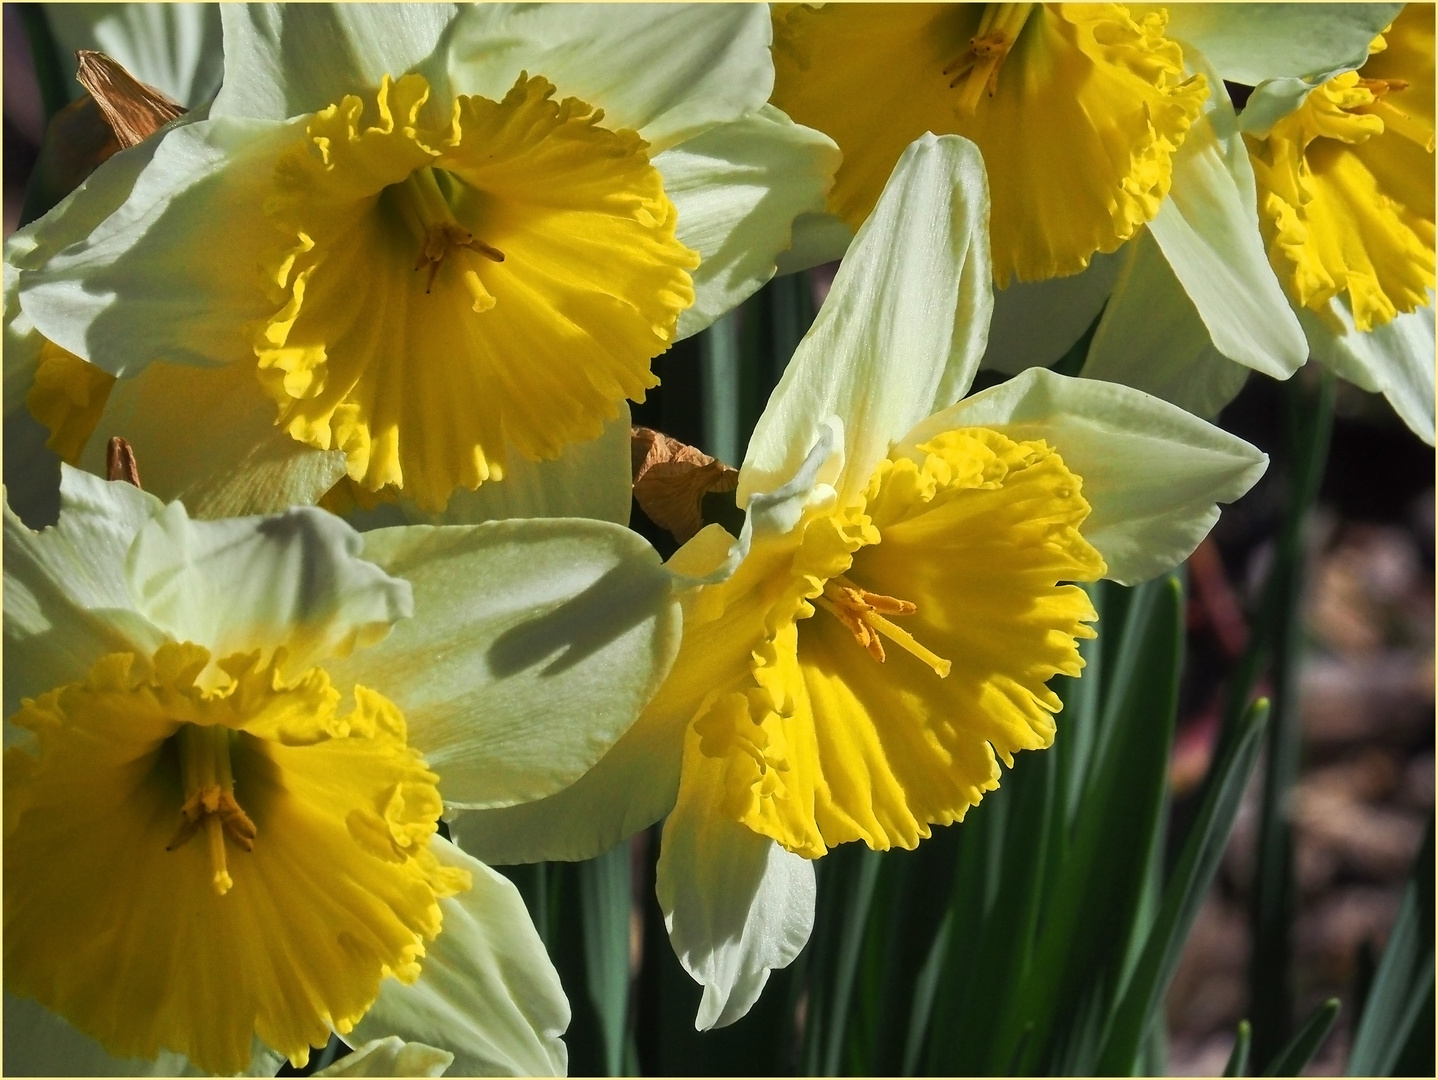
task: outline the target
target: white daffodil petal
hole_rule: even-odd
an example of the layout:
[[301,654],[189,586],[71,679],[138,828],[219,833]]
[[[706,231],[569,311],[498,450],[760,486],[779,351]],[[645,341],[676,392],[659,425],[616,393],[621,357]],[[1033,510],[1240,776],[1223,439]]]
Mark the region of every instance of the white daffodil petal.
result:
[[[462,525],[517,518],[589,518],[627,526],[632,506],[631,419],[627,402],[619,402],[619,416],[607,423],[599,439],[567,446],[559,458],[549,461],[530,461],[513,451],[507,459],[503,481],[487,481],[476,490],[456,489],[442,514],[426,514],[402,497],[401,514],[405,522]],[[363,513],[353,516],[363,521]]]
[[[14,996],[6,992],[3,999],[6,1030],[3,1045],[3,1073],[8,1076],[208,1076],[182,1055],[163,1049],[154,1060],[112,1058],[96,1040],[80,1032],[62,1018],[31,999]],[[284,1062],[283,1056],[267,1048],[256,1039],[253,1044],[253,1057],[244,1075],[273,1077]]]
[[1081,531],[1108,563],[1107,578],[1129,586],[1162,574],[1186,558],[1209,532],[1220,513],[1216,504],[1234,501],[1250,489],[1265,471],[1268,457],[1249,444],[1175,406],[1125,386],[1087,379],[1072,379],[1034,368],[924,421],[904,439],[896,453],[921,458],[916,446],[946,430],[974,425],[996,429],[1015,439],[1042,439],[1057,450],[1066,465],[1082,479],[1082,494],[1093,508]]
[[274,424],[275,404],[259,387],[252,361],[241,360],[217,369],[156,362],[135,376],[117,381],[79,464],[97,475],[105,470],[108,438],[123,436],[134,450],[144,488],[166,501],[182,500],[196,518],[217,518],[282,512],[292,506],[315,504],[346,472],[343,452],[318,450],[294,440]]
[[422,1043],[404,1041],[394,1035],[365,1043],[332,1065],[313,1074],[318,1077],[362,1076],[373,1077],[441,1077],[454,1060],[454,1054]]
[[1296,111],[1314,89],[1352,67],[1344,67],[1312,80],[1297,78],[1273,79],[1262,84],[1253,91],[1239,116],[1239,127],[1242,132],[1260,139],[1267,138],[1277,121]]
[[183,504],[175,501],[139,530],[126,560],[125,578],[138,611],[177,640],[203,645],[217,660],[238,653],[284,647],[289,671],[302,671],[329,657],[341,657],[384,638],[397,620],[409,617],[412,607],[410,586],[360,557],[362,537],[339,518],[312,507],[297,507],[277,516],[191,521]]
[[1202,113],[1174,157],[1172,190],[1148,228],[1208,330],[1215,348],[1225,357],[1278,379],[1285,379],[1306,361],[1308,352],[1303,332],[1269,263],[1259,227],[1255,178],[1232,106],[1216,73],[1191,52],[1184,59],[1208,76],[1211,91]]
[[349,1036],[360,1042],[396,1035],[405,1040],[441,1045],[454,1053],[453,1074],[460,1076],[564,1076],[568,1053],[560,1036],[570,1021],[570,1009],[558,978],[517,890],[508,880],[437,836],[430,847],[442,863],[469,871],[474,887],[454,897],[440,900],[443,922],[439,937],[427,944],[419,979],[408,987],[391,978],[382,982],[379,998]]
[[402,623],[382,645],[326,667],[337,687],[356,682],[379,687],[404,711],[411,741],[441,776],[441,795],[454,807],[496,807],[541,798],[571,784],[605,754],[631,724],[667,674],[679,642],[681,615],[658,555],[640,536],[609,522],[549,519],[438,528],[417,526],[364,533],[364,556],[413,584],[415,619]]
[[369,4],[223,4],[225,78],[209,115],[281,120],[317,111],[348,95],[377,88],[385,74],[397,77],[412,70],[424,75],[434,87],[445,85],[444,39],[458,12],[457,5],[438,3],[381,3]]
[[70,246],[82,243],[131,197],[142,176],[150,170],[162,139],[151,139],[110,156],[73,191],[47,213],[10,237],[5,244],[5,261],[23,270],[39,266],[52,256]]
[[775,274],[777,254],[791,246],[793,220],[803,212],[821,212],[841,156],[837,147],[826,135],[793,123],[784,113],[768,105],[747,117],[712,128],[655,157],[654,164],[664,177],[665,191],[678,211],[677,239],[702,257],[699,267],[691,273],[695,292],[695,303],[679,315],[677,338],[691,336],[746,299]]
[[716,125],[732,122],[758,109],[768,100],[773,84],[770,17],[766,6],[749,4],[586,4],[486,5],[469,5],[459,19],[452,37],[450,68],[454,91],[501,99],[522,69],[552,81],[561,97],[573,96],[604,110],[606,127],[635,129],[657,154]]
[[1403,4],[1357,3],[1246,3],[1242,4],[1188,3],[1164,5],[1140,4],[1129,9],[1136,20],[1153,11],[1167,12],[1166,36],[1191,45],[1202,51],[1224,79],[1251,86],[1273,78],[1308,76],[1338,68],[1360,66],[1366,58],[1369,44],[1401,11]]
[[813,863],[782,848],[777,843],[715,812],[724,795],[724,760],[705,757],[699,749],[699,735],[691,729],[686,736],[684,775],[677,804],[665,823],[655,888],[673,947],[684,969],[705,988],[695,1024],[699,1031],[726,1026],[744,1017],[762,992],[771,970],[786,967],[804,947],[813,928],[816,892]]
[[996,290],[987,346],[980,367],[1014,374],[1032,367],[1048,367],[1064,357],[1101,313],[1124,263],[1123,250],[1110,255],[1094,254],[1088,267],[1078,274],[1032,282],[1013,281],[1008,288]]
[[123,482],[108,482],[65,466],[62,470],[59,524],[40,532],[32,532],[6,506],[4,517],[4,712],[7,717],[19,709],[20,701],[84,677],[97,659],[109,653],[127,651],[149,656],[165,637],[138,613],[124,585],[125,556],[135,536],[163,507],[157,499]]
[[189,109],[208,101],[220,86],[223,68],[220,5],[213,3],[160,4],[150,3],[46,3],[45,15],[61,57],[72,98],[79,97],[84,90],[72,82],[76,71],[74,52],[81,49],[99,50],[114,59],[137,79],[160,90]]
[[989,198],[982,161],[976,146],[960,137],[925,134],[905,150],[871,216],[863,223],[814,324],[799,346],[751,437],[736,496],[742,506],[752,494],[777,488],[796,473],[828,417],[842,419],[846,444],[843,476],[834,484],[843,500],[858,493],[895,439],[925,415],[954,401],[967,390],[984,349],[993,298],[987,224]]
[[791,247],[777,257],[777,274],[786,275],[842,259],[852,242],[854,235],[850,227],[837,217],[826,212],[800,214],[793,222]]
[[1210,333],[1153,237],[1144,229],[1126,248],[1125,266],[1093,338],[1082,373],[1082,377],[1124,384],[1161,398],[1207,419],[1216,416],[1241,390],[1251,369],[1226,358],[1214,348]]
[[1306,310],[1300,313],[1315,359],[1332,368],[1336,374],[1366,390],[1383,393],[1404,423],[1430,446],[1435,442],[1434,394],[1435,390],[1434,351],[1435,333],[1434,298],[1430,290],[1428,304],[1363,334],[1356,331],[1347,303],[1339,297],[1329,302],[1330,314],[1344,324],[1345,332],[1337,335],[1314,314]]
[[673,807],[678,786],[683,734],[689,716],[649,717],[643,715],[594,766],[573,783],[547,798],[497,809],[460,813],[450,820],[451,835],[463,849],[490,864],[510,865],[541,861],[576,861],[596,857],[663,818]]
[[666,564],[678,589],[689,590],[726,581],[749,554],[754,543],[785,536],[796,530],[806,514],[831,511],[838,496],[832,483],[841,475],[844,466],[843,423],[832,415],[820,425],[818,438],[794,476],[775,490],[756,493],[746,501],[744,524],[737,539],[717,524],[710,525],[688,541]]
[[[1342,63],[1328,70],[1303,77],[1288,77],[1271,79],[1258,85],[1250,95],[1239,117],[1239,128],[1244,133],[1260,139],[1268,138],[1276,122],[1296,111],[1313,90],[1346,72],[1357,69],[1364,62],[1361,56],[1356,60]],[[1391,5],[1372,5],[1385,8]]]
[[[134,374],[153,359],[213,366],[253,355],[252,342],[245,329],[274,312],[263,285],[263,255],[275,244],[261,206],[270,188],[274,160],[279,150],[300,136],[292,125],[228,118],[194,123],[170,130],[153,148],[149,142],[114,156],[53,213],[58,220],[35,232],[39,247],[19,260],[21,301],[36,327],[50,340],[115,375]],[[129,157],[152,149],[153,161]],[[144,167],[132,177],[136,160]]]

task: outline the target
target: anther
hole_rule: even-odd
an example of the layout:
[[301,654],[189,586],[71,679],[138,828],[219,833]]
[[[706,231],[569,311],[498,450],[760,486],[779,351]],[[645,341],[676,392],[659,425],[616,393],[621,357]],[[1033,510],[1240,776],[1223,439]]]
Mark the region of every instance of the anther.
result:
[[1388,79],[1363,78],[1358,80],[1357,85],[1370,91],[1375,99],[1370,106],[1372,113],[1383,120],[1385,128],[1421,146],[1428,152],[1432,153],[1434,145],[1434,130],[1431,124],[1398,107],[1387,95],[1406,91],[1410,85],[1407,80],[1394,78]]
[[445,172],[426,167],[415,171],[405,180],[389,189],[403,218],[420,243],[420,250],[414,266],[414,270],[427,269],[426,294],[430,292],[442,262],[452,249],[465,249],[497,263],[506,259],[502,251],[478,238],[457,221],[450,204],[456,181]]
[[1389,92],[1399,92],[1407,89],[1409,85],[1408,80],[1398,79],[1359,78],[1357,85],[1369,90],[1376,97],[1380,97]]
[[235,799],[229,755],[229,731],[222,727],[204,727],[186,724],[177,735],[180,744],[182,776],[187,797],[180,810],[181,822],[165,849],[171,852],[184,845],[203,827],[212,867],[212,884],[217,894],[223,896],[234,884],[228,872],[226,842],[231,841],[246,852],[252,850],[257,832],[255,825]]
[[948,676],[952,662],[938,656],[888,619],[886,615],[905,616],[917,613],[917,604],[864,589],[841,575],[827,581],[822,595],[815,598],[814,603],[835,616],[876,661],[885,663],[886,655],[881,637],[885,637],[926,664],[942,678]]
[[990,98],[995,95],[1000,70],[1006,57],[1013,48],[1034,4],[986,4],[977,32],[970,40],[968,48],[944,68],[942,74],[954,75],[949,88],[955,89],[963,85],[957,108],[961,115],[972,116],[980,97],[985,91]]
[[502,263],[505,259],[504,252],[478,239],[468,230],[454,222],[442,222],[428,225],[414,269],[428,268],[426,295],[430,292],[442,261],[451,247],[465,248],[497,263]]

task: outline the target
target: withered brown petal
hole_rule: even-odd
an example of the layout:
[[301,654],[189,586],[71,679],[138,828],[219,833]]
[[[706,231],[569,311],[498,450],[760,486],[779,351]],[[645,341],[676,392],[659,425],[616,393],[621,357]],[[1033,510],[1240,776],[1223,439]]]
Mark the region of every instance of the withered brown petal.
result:
[[731,491],[737,489],[738,471],[688,445],[650,428],[634,427],[631,431],[631,452],[634,481],[634,495],[642,511],[656,524],[668,530],[681,545],[704,527],[702,500],[710,493]]
[[159,90],[136,79],[116,61],[105,54],[94,50],[77,50],[76,55],[78,67],[77,78],[98,105],[122,149],[134,146],[186,111],[184,107]]

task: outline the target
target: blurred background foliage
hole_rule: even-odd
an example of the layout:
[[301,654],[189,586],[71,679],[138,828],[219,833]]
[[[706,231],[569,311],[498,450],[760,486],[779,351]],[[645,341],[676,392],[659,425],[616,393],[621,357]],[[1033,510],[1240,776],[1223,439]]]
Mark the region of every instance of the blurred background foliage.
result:
[[[700,1034],[692,1027],[701,992],[675,960],[653,892],[658,826],[595,861],[503,868],[519,886],[564,981],[575,1015],[567,1037],[574,1075],[1281,1074],[1434,1075],[1433,455],[1376,398],[1306,368],[1284,385],[1255,375],[1218,422],[1271,454],[1270,471],[1178,572],[1131,590],[1105,582],[1091,588],[1101,619],[1081,680],[1057,679],[1064,705],[1053,750],[1023,755],[963,824],[940,829],[916,850],[875,853],[851,843],[819,861],[817,922],[810,943],[791,967],[775,973],[752,1013],[728,1029]],[[733,314],[655,361],[662,382],[633,418],[737,466],[751,430],[832,280],[832,266],[774,280]],[[36,170],[48,121],[71,95],[38,6],[4,4],[4,235],[61,197]],[[635,507],[632,524],[668,556],[676,545]],[[1055,367],[1079,375],[1088,334]],[[975,391],[1003,378],[982,372]]]

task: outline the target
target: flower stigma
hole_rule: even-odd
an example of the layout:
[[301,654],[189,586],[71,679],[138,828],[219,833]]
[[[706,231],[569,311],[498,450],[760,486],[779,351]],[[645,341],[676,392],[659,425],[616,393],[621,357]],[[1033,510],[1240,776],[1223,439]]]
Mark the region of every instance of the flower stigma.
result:
[[944,75],[954,75],[949,88],[963,87],[956,109],[961,116],[973,116],[982,93],[990,97],[995,95],[1000,70],[1035,5],[1031,3],[986,4],[976,35],[970,39],[969,48],[942,70]]
[[[456,220],[449,200],[441,188],[441,176],[447,187],[454,184],[448,173],[428,166],[417,170],[402,182],[388,189],[402,217],[420,241],[420,251],[414,266],[414,270],[429,269],[425,293],[430,294],[441,264],[451,249],[466,249],[494,262],[501,263],[506,259],[503,252],[479,239]],[[471,294],[476,301],[489,294],[471,289]],[[467,286],[471,275],[466,275]]]

